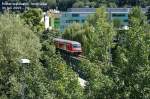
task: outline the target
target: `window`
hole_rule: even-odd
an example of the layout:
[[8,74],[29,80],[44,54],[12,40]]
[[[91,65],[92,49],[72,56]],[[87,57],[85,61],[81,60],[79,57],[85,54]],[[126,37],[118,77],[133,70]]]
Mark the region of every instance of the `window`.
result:
[[127,15],[124,14],[112,14],[112,17],[123,17]]
[[69,23],[69,20],[66,20],[66,23]]
[[67,17],[67,14],[65,12],[64,17]]
[[72,17],[79,17],[79,14],[72,14]]
[[73,44],[73,48],[81,48],[80,44]]
[[86,22],[84,21],[86,20],[82,20],[82,23]]
[[128,22],[128,19],[125,19],[124,22]]
[[75,20],[73,21],[78,23],[79,21],[80,20]]
[[72,23],[74,21],[72,20],[66,20],[66,23]]

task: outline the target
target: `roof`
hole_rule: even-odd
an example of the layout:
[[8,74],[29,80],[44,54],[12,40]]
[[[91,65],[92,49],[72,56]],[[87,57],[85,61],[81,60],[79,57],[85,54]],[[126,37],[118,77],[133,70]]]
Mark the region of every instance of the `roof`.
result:
[[57,41],[66,43],[79,44],[81,44],[79,42],[75,41],[67,40],[59,38],[55,38],[54,41]]
[[71,12],[95,12],[96,10],[96,8],[70,8],[66,11]]
[[[95,13],[97,8],[68,8],[67,13]],[[130,12],[132,8],[107,8],[106,10],[107,12],[116,13],[129,13]],[[141,10],[145,13],[147,10],[147,8],[141,8]]]
[[[66,11],[71,12],[87,12],[85,13],[92,12],[96,12],[96,9],[98,8],[70,8]],[[107,8],[106,10],[109,12],[129,12],[130,8]]]
[[110,12],[129,12],[130,10],[130,8],[108,8],[107,11]]

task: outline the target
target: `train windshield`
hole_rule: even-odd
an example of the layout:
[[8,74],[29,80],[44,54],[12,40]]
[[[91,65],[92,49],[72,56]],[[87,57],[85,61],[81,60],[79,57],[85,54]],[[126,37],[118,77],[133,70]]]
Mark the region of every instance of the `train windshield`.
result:
[[73,44],[73,48],[81,48],[81,45],[79,44]]

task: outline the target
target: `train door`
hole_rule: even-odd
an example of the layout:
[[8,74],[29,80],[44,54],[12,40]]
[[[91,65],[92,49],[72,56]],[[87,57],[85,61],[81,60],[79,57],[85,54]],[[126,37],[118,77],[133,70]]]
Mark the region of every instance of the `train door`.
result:
[[68,52],[72,51],[72,47],[70,43],[67,43],[67,51],[70,51]]

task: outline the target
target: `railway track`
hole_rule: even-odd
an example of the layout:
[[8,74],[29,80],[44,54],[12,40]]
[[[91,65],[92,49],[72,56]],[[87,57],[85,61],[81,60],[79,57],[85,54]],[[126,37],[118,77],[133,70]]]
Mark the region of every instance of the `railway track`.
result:
[[80,65],[82,59],[88,59],[86,57],[81,55],[79,56],[78,57],[67,54],[61,53],[62,58],[66,61],[67,65],[69,65],[72,69],[74,71],[78,74],[80,78],[85,79],[84,74],[85,76],[84,72],[79,69],[79,65]]

